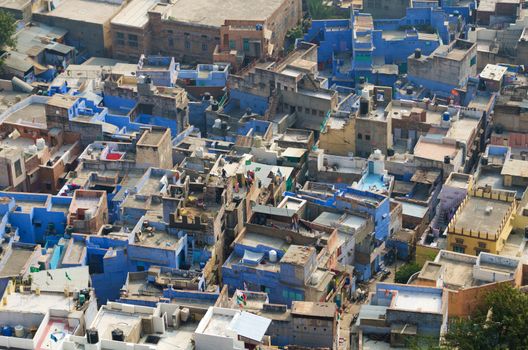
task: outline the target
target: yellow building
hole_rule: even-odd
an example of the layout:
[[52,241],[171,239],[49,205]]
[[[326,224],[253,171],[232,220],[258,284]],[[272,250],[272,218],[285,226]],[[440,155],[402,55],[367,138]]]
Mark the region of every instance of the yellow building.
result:
[[356,139],[355,138],[355,117],[340,118],[333,116],[328,119],[324,129],[320,132],[318,148],[325,150],[325,153],[335,155],[344,156],[348,156],[350,153],[355,154],[356,151],[355,146]]
[[479,188],[469,191],[468,195],[460,205],[457,211],[449,223],[447,231],[448,235],[447,249],[453,251],[473,255],[477,255],[481,252],[488,252],[494,254],[499,254],[503,249],[513,227],[513,221],[516,210],[515,192],[511,192]]

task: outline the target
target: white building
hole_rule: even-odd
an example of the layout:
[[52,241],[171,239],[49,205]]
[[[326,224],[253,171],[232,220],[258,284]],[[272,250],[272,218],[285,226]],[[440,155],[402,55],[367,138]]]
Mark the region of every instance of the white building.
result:
[[200,322],[194,334],[195,346],[197,350],[242,350],[254,346],[262,344],[269,345],[269,338],[265,334],[272,320],[246,312],[237,310],[214,307],[210,307],[205,315]]

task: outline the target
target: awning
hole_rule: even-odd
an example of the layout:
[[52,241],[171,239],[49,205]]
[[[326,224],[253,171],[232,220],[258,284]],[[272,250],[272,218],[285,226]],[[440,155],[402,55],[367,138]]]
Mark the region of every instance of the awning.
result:
[[260,263],[264,256],[264,253],[258,253],[247,250],[245,250],[244,253],[243,260],[242,258],[243,263],[255,265],[257,265]]

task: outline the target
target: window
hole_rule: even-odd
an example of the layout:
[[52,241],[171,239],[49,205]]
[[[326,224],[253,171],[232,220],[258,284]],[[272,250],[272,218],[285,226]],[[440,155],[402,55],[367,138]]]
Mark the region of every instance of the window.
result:
[[229,40],[229,48],[232,49],[236,49],[236,42],[233,40]]
[[311,114],[315,116],[317,113],[318,112],[314,109],[312,109],[311,112]]
[[459,238],[456,238],[455,240],[456,244],[463,244],[464,242],[464,240]]
[[361,140],[362,138],[362,134],[360,133],[358,133],[357,138]]
[[202,43],[202,51],[207,51],[208,49],[208,44],[206,43]]
[[297,110],[300,112],[304,111],[303,110],[302,106],[297,106]]
[[243,49],[245,52],[249,51],[249,39],[244,38],[243,41]]
[[370,140],[370,135],[365,135],[365,138],[367,141]]
[[138,36],[133,34],[128,34],[128,46],[133,47],[138,47]]
[[323,111],[319,111],[319,115],[320,117],[324,117],[324,112]]
[[117,45],[124,46],[125,44],[125,38],[124,33],[120,32],[117,32],[116,35],[116,41]]
[[190,49],[191,47],[191,42],[187,40],[185,42],[185,49]]
[[459,253],[465,253],[465,248],[461,246],[455,245],[453,245],[453,251]]
[[14,163],[15,173],[15,177],[17,177],[17,178],[22,175],[22,173],[21,160],[19,159]]
[[485,249],[487,245],[486,244],[485,242],[478,242],[478,247],[481,248]]
[[169,38],[168,41],[169,48],[170,47],[174,47],[174,42],[173,38]]

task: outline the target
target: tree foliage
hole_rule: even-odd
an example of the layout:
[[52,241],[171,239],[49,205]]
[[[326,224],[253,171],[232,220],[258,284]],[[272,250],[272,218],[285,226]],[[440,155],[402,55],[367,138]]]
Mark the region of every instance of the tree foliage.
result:
[[508,285],[503,285],[487,293],[480,308],[468,319],[458,319],[449,324],[449,330],[445,338],[445,348],[452,349],[483,350],[500,349],[528,349],[528,294],[523,292]]
[[416,263],[412,262],[401,266],[397,270],[395,274],[395,282],[398,283],[406,284],[411,276],[417,272],[421,270],[421,266]]
[[330,19],[335,19],[341,17],[335,7],[331,4],[327,5],[324,0],[307,0],[307,4],[308,12],[311,18],[315,20]]
[[4,46],[10,46],[12,47],[16,45],[16,41],[13,36],[16,31],[16,21],[13,16],[4,10],[0,10],[0,48],[4,48]]

